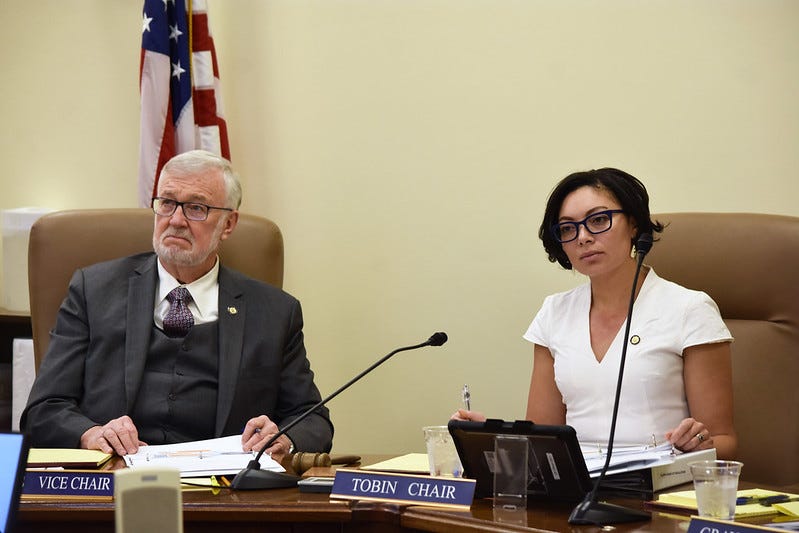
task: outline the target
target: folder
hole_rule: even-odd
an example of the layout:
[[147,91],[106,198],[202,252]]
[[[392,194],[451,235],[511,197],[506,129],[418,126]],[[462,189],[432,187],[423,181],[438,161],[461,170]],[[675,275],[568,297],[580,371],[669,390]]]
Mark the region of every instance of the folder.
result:
[[28,454],[27,468],[42,468],[61,467],[71,469],[94,469],[99,468],[112,458],[112,454],[102,452],[98,450],[73,449],[51,448],[31,448]]

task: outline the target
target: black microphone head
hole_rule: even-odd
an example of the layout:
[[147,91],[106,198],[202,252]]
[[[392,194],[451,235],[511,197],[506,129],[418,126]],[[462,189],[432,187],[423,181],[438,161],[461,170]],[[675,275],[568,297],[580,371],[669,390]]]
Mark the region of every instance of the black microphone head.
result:
[[651,249],[653,245],[653,236],[649,233],[642,233],[639,237],[636,243],[636,251],[637,255],[641,256],[645,256]]
[[427,342],[431,346],[440,346],[447,342],[448,338],[447,334],[443,332],[436,332],[431,336]]

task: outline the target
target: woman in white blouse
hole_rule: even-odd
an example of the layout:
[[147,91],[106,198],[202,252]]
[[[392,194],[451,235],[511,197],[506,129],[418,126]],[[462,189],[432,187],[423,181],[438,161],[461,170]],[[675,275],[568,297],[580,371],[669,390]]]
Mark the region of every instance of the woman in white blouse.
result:
[[[628,343],[618,422],[613,443],[623,445],[668,441],[684,452],[716,447],[718,458],[734,458],[738,439],[733,428],[730,335],[713,300],[703,292],[690,290],[658,277],[653,269],[645,265],[639,277],[629,339],[623,339],[632,282],[637,264],[633,248],[640,234],[663,232],[663,226],[650,218],[647,190],[638,179],[618,169],[605,168],[572,174],[563,179],[551,193],[539,233],[550,260],[589,277],[589,282],[569,291],[549,296],[523,337],[534,344],[534,366],[528,400],[527,418],[539,424],[573,425],[581,442],[607,444],[623,341]],[[452,418],[484,420],[482,413],[459,410]]]

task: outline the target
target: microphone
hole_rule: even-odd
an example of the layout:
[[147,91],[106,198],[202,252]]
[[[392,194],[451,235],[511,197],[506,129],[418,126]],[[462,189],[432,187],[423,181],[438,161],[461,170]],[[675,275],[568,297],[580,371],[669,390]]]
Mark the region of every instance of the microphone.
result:
[[647,233],[642,233],[636,243],[636,251],[639,264],[638,263],[639,270],[642,261],[645,255],[651,250],[653,243],[653,238],[651,234]]
[[621,389],[623,379],[630,326],[638,280],[644,257],[650,250],[653,244],[652,234],[642,233],[636,242],[637,264],[630,297],[624,337],[625,341],[622,349],[609,437],[606,460],[599,476],[596,480],[592,489],[578,505],[571,512],[568,523],[572,525],[602,525],[652,520],[649,513],[612,504],[598,501],[598,494],[600,486],[610,465],[618,413]]
[[445,332],[436,332],[426,341],[422,343],[397,349],[389,353],[353,378],[337,390],[310,408],[281,429],[266,442],[254,459],[249,462],[246,468],[239,472],[232,481],[231,488],[235,490],[250,490],[274,488],[284,488],[296,486],[301,477],[286,473],[261,470],[259,461],[266,449],[270,447],[278,438],[315,411],[397,353],[404,351],[412,350],[427,346],[442,346],[448,339]]
[[432,346],[440,346],[447,342],[448,338],[447,334],[443,332],[436,332],[431,336],[425,344]]

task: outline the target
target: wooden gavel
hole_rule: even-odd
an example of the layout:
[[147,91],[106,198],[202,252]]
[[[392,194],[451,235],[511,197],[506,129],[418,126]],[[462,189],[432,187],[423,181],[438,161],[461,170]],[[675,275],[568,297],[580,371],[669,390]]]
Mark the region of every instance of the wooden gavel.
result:
[[300,475],[312,467],[331,467],[332,462],[329,454],[325,453],[301,452],[293,453],[291,460],[291,468],[299,475]]

